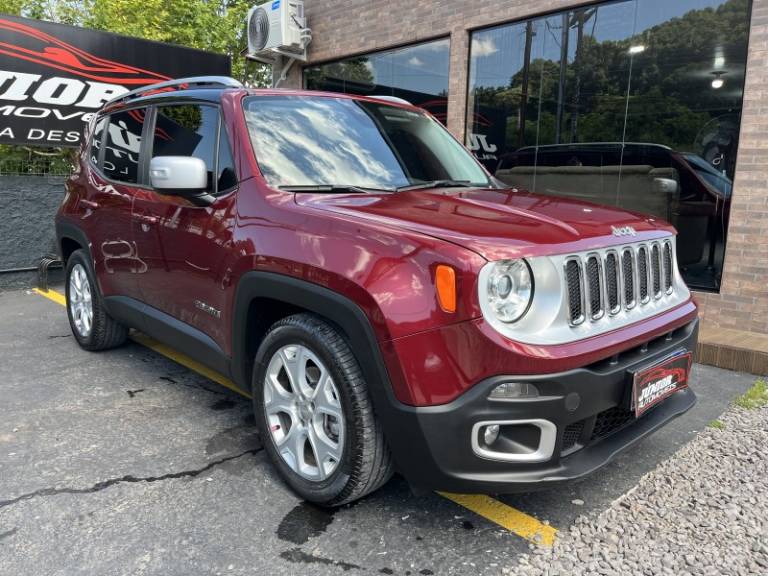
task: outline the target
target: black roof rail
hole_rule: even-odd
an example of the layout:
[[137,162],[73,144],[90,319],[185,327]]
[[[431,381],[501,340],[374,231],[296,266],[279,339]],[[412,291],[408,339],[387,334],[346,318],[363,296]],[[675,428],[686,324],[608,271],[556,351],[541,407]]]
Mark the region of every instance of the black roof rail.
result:
[[414,104],[407,100],[403,98],[398,97],[389,95],[372,95],[369,97],[400,104],[405,104],[410,106],[414,106]]
[[138,97],[147,92],[169,88],[179,87],[180,89],[199,88],[209,87],[214,88],[243,88],[243,84],[231,77],[223,76],[199,76],[195,77],[180,78],[144,86],[120,95],[106,102],[105,106],[112,105]]

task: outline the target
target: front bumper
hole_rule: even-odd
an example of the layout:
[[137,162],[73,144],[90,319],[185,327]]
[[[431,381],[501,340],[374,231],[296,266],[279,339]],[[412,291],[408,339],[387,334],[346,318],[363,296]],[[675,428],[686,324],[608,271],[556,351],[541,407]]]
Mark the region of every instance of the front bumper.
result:
[[[498,376],[482,381],[448,404],[426,407],[415,407],[399,404],[395,409],[398,425],[395,431],[388,431],[388,438],[400,471],[414,486],[457,492],[511,493],[544,488],[585,476],[604,465],[616,455],[691,408],[696,403],[696,396],[690,388],[679,390],[637,420],[629,409],[627,399],[629,384],[628,372],[651,364],[678,350],[694,351],[698,333],[698,320],[694,320],[655,339],[605,360],[580,368],[554,374],[526,376]],[[537,436],[536,422],[547,422],[545,428],[554,429],[554,445],[542,461],[498,461],[481,455],[472,447],[472,437],[477,438],[477,424],[481,422],[534,420],[534,425],[511,429],[513,441]],[[530,382],[538,388],[541,397],[509,401],[488,400],[489,392],[500,382]]]

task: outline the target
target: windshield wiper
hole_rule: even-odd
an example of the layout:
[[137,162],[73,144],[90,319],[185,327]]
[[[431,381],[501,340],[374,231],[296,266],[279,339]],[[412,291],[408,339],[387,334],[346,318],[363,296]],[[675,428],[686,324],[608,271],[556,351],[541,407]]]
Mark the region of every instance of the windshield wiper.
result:
[[291,192],[342,193],[365,193],[388,192],[393,192],[393,189],[385,189],[364,187],[352,185],[332,184],[326,184],[322,185],[287,185],[279,186],[280,189]]
[[477,185],[467,180],[459,180],[444,179],[440,180],[427,181],[419,183],[403,186],[396,188],[397,192],[421,189],[444,187],[473,187]]

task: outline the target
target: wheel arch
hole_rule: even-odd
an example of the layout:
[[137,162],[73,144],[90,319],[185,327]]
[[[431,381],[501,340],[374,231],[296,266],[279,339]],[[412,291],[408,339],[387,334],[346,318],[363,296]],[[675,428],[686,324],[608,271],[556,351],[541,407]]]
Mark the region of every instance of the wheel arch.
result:
[[[379,343],[370,321],[364,311],[352,300],[330,289],[298,278],[270,272],[252,271],[243,275],[238,284],[233,313],[232,356],[231,374],[234,381],[245,390],[250,391],[254,356],[262,339],[273,322],[292,313],[308,312],[316,314],[336,327],[344,338],[355,356],[368,383],[377,411],[395,400],[389,375],[381,354]],[[271,308],[263,313],[259,310],[261,304],[269,304]]]
[[59,254],[65,264],[73,252],[78,249],[84,249],[87,253],[92,262],[92,257],[90,249],[90,244],[84,232],[77,226],[69,222],[63,221],[56,221],[56,232]]

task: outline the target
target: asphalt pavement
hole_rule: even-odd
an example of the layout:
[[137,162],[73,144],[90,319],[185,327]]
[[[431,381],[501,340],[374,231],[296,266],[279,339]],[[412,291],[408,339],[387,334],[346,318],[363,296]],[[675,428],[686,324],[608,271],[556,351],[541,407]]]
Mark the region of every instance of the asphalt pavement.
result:
[[[0,292],[0,575],[87,575],[330,574],[499,574],[532,546],[517,534],[435,493],[416,497],[399,476],[369,498],[331,513],[299,501],[282,483],[268,461],[253,427],[250,401],[134,341],[115,351],[88,353],[76,347],[63,307],[30,291]],[[639,479],[688,442],[754,382],[753,376],[696,365],[692,382],[700,401],[692,411],[645,440],[588,479],[567,488],[496,499],[561,530],[567,530],[582,513],[599,512],[636,485]]]

